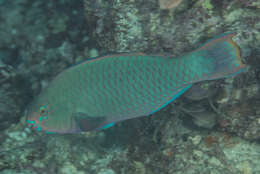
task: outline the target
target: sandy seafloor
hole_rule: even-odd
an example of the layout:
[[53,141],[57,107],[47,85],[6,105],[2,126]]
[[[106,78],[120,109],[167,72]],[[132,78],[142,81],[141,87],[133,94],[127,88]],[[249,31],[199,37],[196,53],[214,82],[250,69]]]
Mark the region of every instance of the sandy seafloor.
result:
[[[7,174],[187,174],[260,174],[260,95],[259,91],[260,73],[260,0],[254,0],[108,0],[0,0],[0,174]],[[68,67],[87,58],[111,53],[128,52],[144,52],[148,54],[169,54],[177,57],[197,48],[207,40],[225,32],[232,32],[237,33],[233,40],[240,46],[243,62],[248,66],[248,70],[235,77],[196,84],[196,90],[191,90],[160,111],[148,117],[124,121],[109,129],[102,131],[68,135],[46,134],[31,130],[25,123],[25,116],[24,112],[30,103],[50,81],[54,77]]]

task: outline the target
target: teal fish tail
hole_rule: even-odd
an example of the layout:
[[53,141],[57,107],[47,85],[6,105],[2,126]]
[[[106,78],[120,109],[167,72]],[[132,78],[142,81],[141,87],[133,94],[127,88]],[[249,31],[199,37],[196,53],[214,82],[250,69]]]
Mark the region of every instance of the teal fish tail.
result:
[[238,46],[232,39],[232,37],[236,34],[234,33],[231,33],[227,34],[223,34],[211,40],[204,45],[200,48],[197,50],[200,52],[204,52],[205,63],[206,62],[211,62],[212,66],[211,65],[210,73],[206,75],[205,79],[211,80],[226,77],[231,77],[235,76],[246,69],[246,67],[242,62],[241,57],[240,50]]
[[210,73],[206,75],[205,79],[211,80],[226,77],[234,76],[243,71],[247,68],[246,67],[242,62],[240,52],[240,50],[238,46],[232,39],[232,37],[236,34],[234,33],[224,34],[216,38],[211,40],[204,45],[200,48],[197,50],[200,52],[204,52],[205,63],[206,62],[211,62],[212,66],[211,65]]

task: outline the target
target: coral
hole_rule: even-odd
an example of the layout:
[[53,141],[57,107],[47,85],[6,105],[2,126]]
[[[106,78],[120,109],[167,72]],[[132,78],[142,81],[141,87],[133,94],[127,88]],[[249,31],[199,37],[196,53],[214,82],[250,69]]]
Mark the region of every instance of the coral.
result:
[[179,5],[183,0],[159,0],[159,3],[160,9],[169,9],[178,7]]
[[115,172],[113,170],[109,169],[103,169],[105,170],[101,170],[101,171],[97,173],[100,174],[115,174]]
[[67,24],[66,24],[69,18],[67,17],[69,16],[63,15],[59,16],[56,16],[52,19],[49,21],[49,26],[51,29],[53,34],[56,34],[66,31],[67,27]]
[[60,173],[63,174],[84,174],[86,173],[82,171],[78,171],[76,167],[75,169],[75,166],[68,162],[67,161],[61,169],[60,168]]
[[98,50],[97,50],[93,48],[89,51],[89,57],[97,57],[99,55]]
[[215,126],[217,122],[216,117],[217,117],[216,113],[207,111],[203,112],[201,112],[196,114],[196,115],[193,116],[193,120],[194,124],[195,124],[200,127],[211,129]]
[[203,8],[208,10],[212,10],[214,7],[211,2],[211,0],[202,0],[203,2],[202,1],[202,6]]
[[219,142],[217,141],[219,141],[217,137],[207,136],[205,139],[205,144],[207,148],[209,148],[214,144]]
[[212,97],[217,91],[218,87],[217,86],[214,82],[201,82],[203,83],[194,84],[191,89],[188,90],[184,95],[184,96],[190,100],[196,101]]
[[115,40],[118,41],[118,51],[122,51],[123,52],[127,50],[129,45],[127,44],[131,42],[131,41],[141,39],[142,35],[142,26],[138,18],[138,10],[133,7],[129,6],[127,10],[126,8],[127,11],[118,14],[118,16],[119,20],[115,21],[116,26],[115,31],[116,32],[115,36]]

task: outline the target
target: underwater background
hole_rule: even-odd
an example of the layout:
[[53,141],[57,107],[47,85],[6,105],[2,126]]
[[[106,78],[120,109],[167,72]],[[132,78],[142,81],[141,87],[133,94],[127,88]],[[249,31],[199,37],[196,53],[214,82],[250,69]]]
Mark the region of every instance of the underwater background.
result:
[[[260,169],[260,62],[260,0],[101,0],[0,0],[0,174],[182,174],[260,174]],[[46,134],[30,129],[26,123],[25,112],[29,105],[59,72],[87,58],[114,53],[127,52],[143,52],[149,54],[169,54],[177,57],[198,48],[209,39],[226,32],[233,32],[237,34],[232,39],[240,46],[243,62],[248,66],[248,70],[235,77],[199,83],[195,85],[182,96],[166,107],[150,116],[124,121],[108,129],[78,134]]]

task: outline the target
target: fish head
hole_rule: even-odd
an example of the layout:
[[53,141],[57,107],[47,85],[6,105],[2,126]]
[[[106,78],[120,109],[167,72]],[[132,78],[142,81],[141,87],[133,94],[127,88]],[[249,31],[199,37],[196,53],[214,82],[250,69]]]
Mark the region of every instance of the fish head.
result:
[[54,99],[49,100],[48,98],[48,94],[45,93],[44,96],[39,96],[29,107],[27,113],[27,117],[26,121],[29,126],[29,127],[40,132],[48,133],[52,134],[53,133],[73,133],[78,131],[75,127],[74,121],[71,117],[71,113],[69,112],[69,108],[62,102],[58,102]]
[[37,101],[36,102],[31,104],[31,105],[28,109],[26,122],[31,128],[41,132],[48,132],[49,128],[47,127],[50,116],[51,118],[52,112],[50,105],[46,103]]
[[68,98],[64,98],[64,93],[62,89],[62,78],[55,78],[48,86],[47,88],[43,89],[39,96],[38,95],[28,107],[27,117],[26,121],[32,129],[34,129],[40,132],[49,133],[75,133],[75,122],[72,114],[74,107]]
[[55,120],[56,115],[54,111],[55,109],[55,101],[54,103],[53,99],[47,99],[49,98],[49,94],[48,91],[45,90],[38,96],[34,99],[27,109],[26,118],[27,116],[26,121],[27,123],[31,128],[40,132],[53,133],[55,133],[53,124],[51,124],[53,120],[54,118]]

